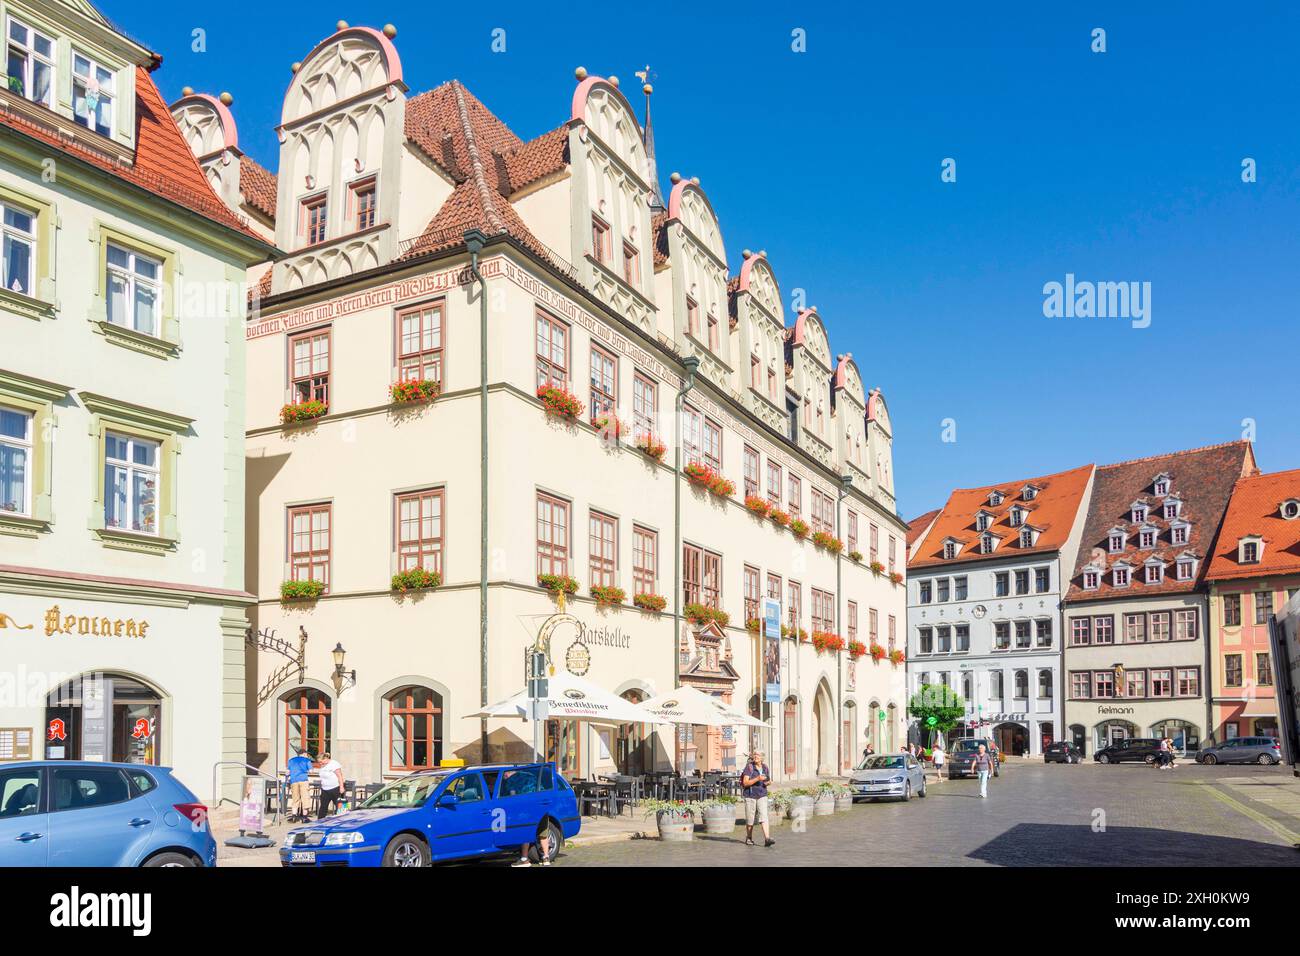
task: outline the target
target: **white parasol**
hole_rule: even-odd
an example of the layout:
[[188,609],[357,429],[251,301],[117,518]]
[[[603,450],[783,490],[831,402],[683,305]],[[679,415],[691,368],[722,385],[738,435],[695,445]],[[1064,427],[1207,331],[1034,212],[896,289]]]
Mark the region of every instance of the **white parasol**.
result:
[[681,686],[643,702],[639,706],[662,722],[715,727],[734,726],[767,727],[766,723],[729,707],[719,698],[706,694],[691,686]]
[[[547,718],[579,720],[611,724],[636,723],[661,723],[670,722],[646,711],[643,706],[624,699],[586,680],[567,673],[558,673],[548,678],[548,695],[545,702]],[[525,689],[498,703],[466,716],[473,718],[528,718],[532,711],[532,700]]]

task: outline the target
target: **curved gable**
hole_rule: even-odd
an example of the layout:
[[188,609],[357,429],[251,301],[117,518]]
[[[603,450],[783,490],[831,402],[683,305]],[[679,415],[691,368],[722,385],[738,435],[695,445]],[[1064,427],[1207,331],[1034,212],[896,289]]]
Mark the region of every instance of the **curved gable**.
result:
[[835,374],[834,386],[836,390],[843,390],[859,404],[865,407],[865,393],[859,369],[849,353],[838,357]]
[[615,155],[645,183],[649,182],[648,168],[640,124],[627,100],[612,82],[604,78],[592,76],[583,79],[575,90],[572,105],[571,121],[581,122]]
[[200,160],[226,149],[238,149],[238,131],[233,115],[226,105],[214,96],[190,93],[173,103],[170,108],[171,114],[193,154]]
[[801,311],[794,326],[792,341],[795,346],[803,346],[823,366],[828,370],[832,367],[828,336],[823,322],[818,314],[811,309]]
[[867,420],[878,425],[887,435],[892,435],[892,427],[889,414],[882,393],[877,389],[872,389],[867,404]]
[[691,180],[682,179],[675,184],[670,195],[668,206],[668,220],[677,219],[707,249],[720,261],[725,262],[725,250],[722,240],[720,224],[710,202],[700,187]]
[[746,257],[739,274],[738,291],[747,293],[771,316],[784,326],[784,314],[778,285],[773,271],[765,255],[761,252]]
[[287,90],[282,111],[282,123],[289,123],[320,111],[338,103],[393,84],[402,84],[402,66],[395,47],[389,38],[380,32],[368,27],[345,27],[317,45],[300,64]]

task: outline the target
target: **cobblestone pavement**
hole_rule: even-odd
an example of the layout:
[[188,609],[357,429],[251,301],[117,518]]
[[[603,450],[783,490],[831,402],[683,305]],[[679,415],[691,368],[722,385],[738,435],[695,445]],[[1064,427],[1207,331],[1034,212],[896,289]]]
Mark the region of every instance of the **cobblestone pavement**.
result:
[[1300,783],[1280,767],[1203,767],[1185,761],[1174,771],[1160,771],[1141,765],[1049,765],[1026,763],[1007,767],[1000,779],[990,781],[988,800],[980,800],[976,780],[930,782],[926,799],[857,805],[850,811],[813,819],[802,833],[792,832],[789,822],[774,828],[775,848],[745,847],[742,826],[730,837],[697,837],[692,843],[678,844],[649,840],[573,848],[565,853],[560,865],[644,865],[657,866],[730,865],[797,866],[801,865],[1082,866],[1298,866],[1300,856]]

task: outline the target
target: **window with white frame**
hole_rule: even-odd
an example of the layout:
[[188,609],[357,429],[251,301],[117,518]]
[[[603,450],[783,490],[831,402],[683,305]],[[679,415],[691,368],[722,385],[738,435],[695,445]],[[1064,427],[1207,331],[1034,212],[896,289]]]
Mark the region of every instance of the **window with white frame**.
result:
[[996,538],[991,535],[984,535],[981,539],[981,546],[982,552],[986,554],[993,553],[996,546]]
[[1030,528],[1021,529],[1020,536],[1020,543],[1021,547],[1028,548],[1034,546],[1034,533]]
[[1082,577],[1084,590],[1094,590],[1098,587],[1099,579],[1099,575],[1097,571],[1093,570],[1084,570]]
[[53,107],[55,40],[11,17],[8,21],[7,34],[7,84],[9,91],[49,108]]
[[1156,539],[1156,529],[1145,528],[1140,531],[1139,538],[1139,547],[1144,550],[1154,548]]
[[1028,485],[1022,490],[1022,496],[1025,501],[1029,501],[1034,500],[1039,490],[1036,486]]
[[1194,559],[1187,558],[1176,561],[1176,576],[1178,580],[1190,580],[1194,577],[1196,563]]
[[1023,521],[1025,512],[1018,506],[1013,506],[1009,512],[1009,522],[1012,527],[1018,527]]
[[0,511],[25,515],[31,515],[31,476],[33,416],[28,412],[0,405]]
[[1005,498],[1000,492],[995,492],[990,493],[989,500],[990,505],[995,506],[999,506]]
[[1163,512],[1165,520],[1173,520],[1179,516],[1181,503],[1176,499],[1168,499],[1163,506]]
[[34,269],[36,245],[36,215],[22,207],[6,202],[0,204],[3,214],[3,236],[2,245],[4,286],[7,290],[30,296],[34,294]]
[[73,52],[72,86],[74,118],[76,122],[104,136],[112,135],[114,91],[114,77],[111,71],[86,55]]
[[1169,489],[1169,482],[1167,478],[1163,476],[1159,476],[1154,480],[1153,491],[1158,496],[1162,496],[1167,494]]
[[1188,543],[1189,537],[1189,526],[1185,524],[1179,524],[1171,526],[1171,543],[1174,545],[1184,545]]
[[1053,621],[1049,618],[1040,618],[1035,621],[1035,634],[1036,646],[1040,648],[1051,648],[1053,641]]
[[1159,563],[1152,563],[1145,566],[1145,582],[1148,584],[1159,584],[1163,579],[1163,565]]
[[157,260],[109,242],[106,257],[107,319],[111,323],[151,336],[158,336],[162,263]]
[[1114,567],[1112,571],[1113,586],[1118,587],[1126,587],[1130,584],[1129,573],[1129,569],[1126,567]]
[[1124,550],[1125,536],[1123,532],[1116,530],[1111,533],[1108,537],[1108,548],[1111,554],[1118,553]]
[[943,554],[945,560],[950,560],[956,557],[958,550],[958,545],[954,542],[948,541],[944,543]]
[[104,484],[105,527],[145,534],[157,534],[158,496],[160,479],[159,466],[159,443],[128,435],[108,432],[105,439]]
[[1300,500],[1294,499],[1289,499],[1282,502],[1279,507],[1280,515],[1286,520],[1293,520],[1300,516]]
[[986,531],[991,525],[993,516],[984,512],[979,512],[976,517],[976,531]]
[[1260,548],[1258,540],[1244,539],[1239,542],[1239,561],[1242,563],[1257,563],[1260,559]]
[[1147,517],[1147,505],[1135,503],[1131,509],[1131,521],[1134,523],[1140,523],[1145,521]]

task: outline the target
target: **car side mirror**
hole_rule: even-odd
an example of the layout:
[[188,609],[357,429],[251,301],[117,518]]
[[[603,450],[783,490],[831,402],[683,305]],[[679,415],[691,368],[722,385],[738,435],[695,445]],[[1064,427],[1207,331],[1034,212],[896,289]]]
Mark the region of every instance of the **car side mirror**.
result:
[[443,794],[439,799],[437,803],[438,806],[445,806],[454,807],[460,802],[456,794],[448,792]]

